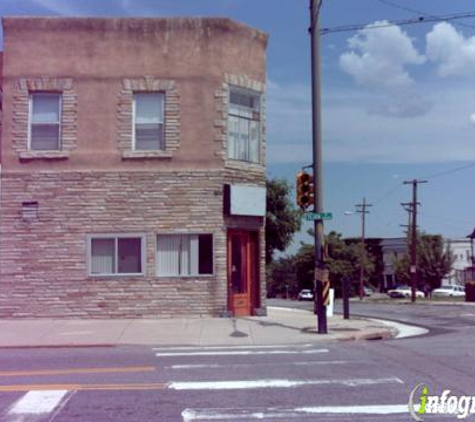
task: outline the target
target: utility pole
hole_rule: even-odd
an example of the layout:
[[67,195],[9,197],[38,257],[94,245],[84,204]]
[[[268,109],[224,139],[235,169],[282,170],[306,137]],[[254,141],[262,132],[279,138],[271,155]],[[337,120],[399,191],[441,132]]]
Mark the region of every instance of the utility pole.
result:
[[370,212],[365,209],[372,206],[372,204],[366,204],[366,197],[363,198],[363,203],[355,205],[357,209],[356,212],[361,214],[362,222],[361,248],[360,267],[360,273],[359,292],[360,300],[362,300],[364,296],[364,275],[365,277],[364,267],[366,255],[365,240],[365,223],[366,215]]
[[[311,58],[312,90],[312,129],[314,192],[314,211],[317,213],[323,213],[323,186],[322,155],[322,135],[321,112],[321,85],[320,50],[319,14],[322,3],[322,0],[310,0],[310,14]],[[326,308],[323,297],[324,293],[324,288],[327,288],[328,279],[328,274],[325,267],[324,256],[324,228],[322,219],[314,220],[315,243],[314,247],[315,253],[315,310],[317,314],[318,326],[318,334],[328,334],[327,325]]]
[[412,184],[413,191],[412,196],[412,202],[410,206],[410,210],[412,211],[411,228],[410,260],[411,291],[411,301],[414,302],[416,301],[417,278],[417,208],[418,204],[417,199],[417,187],[419,183],[428,183],[424,180],[420,180],[414,179],[409,181],[404,181],[404,184]]

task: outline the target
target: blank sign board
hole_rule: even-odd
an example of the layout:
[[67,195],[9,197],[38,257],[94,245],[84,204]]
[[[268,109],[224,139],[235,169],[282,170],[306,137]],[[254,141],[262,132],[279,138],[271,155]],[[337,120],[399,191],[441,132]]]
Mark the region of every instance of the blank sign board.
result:
[[266,212],[266,190],[264,187],[260,187],[243,185],[225,185],[225,210],[227,214],[231,215],[264,217]]

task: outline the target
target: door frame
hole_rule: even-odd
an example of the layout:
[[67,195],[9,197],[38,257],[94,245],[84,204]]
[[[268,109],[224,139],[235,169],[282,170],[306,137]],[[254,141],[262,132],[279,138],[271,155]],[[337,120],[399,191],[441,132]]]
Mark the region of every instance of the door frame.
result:
[[[228,311],[234,316],[246,316],[253,315],[255,311],[259,306],[260,281],[259,274],[260,260],[259,237],[259,232],[255,230],[233,229],[228,229],[227,236],[227,272],[228,294]],[[241,247],[241,272],[245,277],[246,293],[234,293],[232,279],[233,273],[232,269],[233,259],[232,241],[234,237],[240,237],[242,242]]]

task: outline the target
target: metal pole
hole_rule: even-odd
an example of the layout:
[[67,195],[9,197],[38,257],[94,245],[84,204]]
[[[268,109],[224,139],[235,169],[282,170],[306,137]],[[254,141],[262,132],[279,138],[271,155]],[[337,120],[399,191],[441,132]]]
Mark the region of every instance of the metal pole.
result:
[[416,301],[417,275],[417,180],[414,179],[412,182],[413,186],[413,204],[412,209],[413,213],[412,222],[412,230],[411,253],[411,266],[410,270],[411,276],[411,301],[414,302]]
[[364,281],[365,247],[365,226],[366,204],[366,198],[363,198],[363,207],[361,215],[362,217],[362,226],[361,245],[360,278],[359,292],[360,300],[362,300],[364,295]]
[[[314,197],[314,211],[318,213],[323,213],[323,191],[322,148],[321,101],[320,46],[320,39],[318,19],[322,0],[310,0],[310,6],[311,24],[310,28],[311,42],[311,62],[312,84],[312,128],[313,150]],[[323,248],[324,250],[324,234],[323,219],[314,220],[315,244],[315,287],[316,292],[315,297],[315,307],[318,317],[318,333],[323,334],[327,334],[327,327],[326,308],[323,301],[323,276],[325,268]]]
[[366,203],[366,199],[364,196],[363,200],[363,204],[356,204],[357,213],[361,213],[362,219],[362,223],[361,246],[360,269],[359,296],[361,301],[364,296],[364,281],[365,273],[364,268],[366,255],[365,240],[365,224],[366,214],[368,214],[367,208],[373,205]]
[[342,282],[342,286],[343,306],[343,311],[344,319],[349,319],[350,317],[349,301],[350,289],[350,282],[349,278],[345,277],[343,277]]
[[418,204],[417,199],[417,187],[419,183],[428,183],[424,180],[420,180],[414,179],[410,181],[405,181],[404,184],[412,184],[413,190],[411,210],[412,211],[411,234],[410,257],[410,267],[411,289],[411,301],[414,302],[416,301],[417,278],[417,208]]

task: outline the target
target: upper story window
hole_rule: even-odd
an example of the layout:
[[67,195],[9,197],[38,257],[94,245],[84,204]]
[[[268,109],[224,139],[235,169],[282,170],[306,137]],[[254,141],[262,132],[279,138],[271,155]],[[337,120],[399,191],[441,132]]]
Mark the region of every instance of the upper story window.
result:
[[230,88],[228,122],[228,157],[231,159],[259,163],[260,159],[260,131],[261,127],[260,96],[257,92],[235,88]]
[[29,149],[43,151],[56,151],[61,149],[61,94],[57,93],[32,93],[29,98],[30,100],[30,109],[29,118],[30,122],[29,129]]
[[134,150],[165,150],[164,139],[164,93],[136,93],[134,96]]

